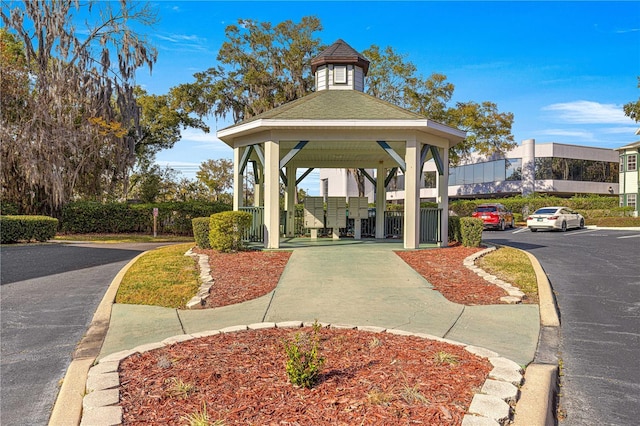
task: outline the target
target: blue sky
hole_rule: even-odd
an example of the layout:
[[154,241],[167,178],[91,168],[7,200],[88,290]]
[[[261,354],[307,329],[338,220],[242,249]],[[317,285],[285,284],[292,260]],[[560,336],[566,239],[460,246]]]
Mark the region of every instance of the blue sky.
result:
[[[150,93],[164,94],[173,86],[193,81],[193,74],[216,65],[216,55],[225,37],[224,28],[240,19],[252,19],[275,24],[288,19],[298,22],[303,16],[315,15],[322,21],[323,29],[318,35],[326,45],[340,38],[360,52],[375,44],[382,47],[391,46],[417,66],[419,73],[426,77],[435,72],[445,74],[455,88],[453,101],[495,102],[501,112],[512,112],[515,116],[512,131],[516,142],[534,137],[537,143],[553,142],[610,148],[622,146],[638,139],[634,132],[640,126],[624,116],[622,105],[638,99],[637,78],[640,74],[640,2],[387,2],[383,1],[319,2],[286,2],[156,1],[160,22],[147,34],[160,53],[152,74],[146,69],[138,71],[137,82]],[[232,124],[230,120],[217,120],[210,118],[211,133],[187,129],[173,149],[159,152],[157,162],[183,172],[184,176],[192,178],[199,164],[207,159],[232,158],[232,151],[215,137],[216,130]],[[313,194],[318,192],[317,179],[306,178],[301,187]]]

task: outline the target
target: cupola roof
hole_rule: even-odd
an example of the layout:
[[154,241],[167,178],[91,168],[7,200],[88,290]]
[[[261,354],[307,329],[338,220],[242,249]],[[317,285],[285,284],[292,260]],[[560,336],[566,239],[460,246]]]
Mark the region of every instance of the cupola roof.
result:
[[361,67],[365,75],[367,74],[370,62],[361,54],[354,49],[341,39],[339,39],[322,52],[311,61],[312,73],[315,73],[319,66],[331,64],[352,64]]

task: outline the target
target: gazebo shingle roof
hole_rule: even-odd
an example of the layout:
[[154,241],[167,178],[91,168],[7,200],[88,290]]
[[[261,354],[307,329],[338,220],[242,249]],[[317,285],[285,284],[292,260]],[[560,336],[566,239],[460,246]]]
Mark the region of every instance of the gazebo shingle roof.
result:
[[259,119],[302,120],[404,120],[426,119],[426,117],[399,107],[362,92],[351,90],[326,90],[316,92],[240,122],[227,128],[243,125]]

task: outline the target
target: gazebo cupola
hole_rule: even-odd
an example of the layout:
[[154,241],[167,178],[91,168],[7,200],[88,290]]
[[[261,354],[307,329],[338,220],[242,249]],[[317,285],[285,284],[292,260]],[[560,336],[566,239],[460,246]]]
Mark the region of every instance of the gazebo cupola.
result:
[[329,90],[356,90],[362,92],[364,91],[364,78],[368,72],[369,62],[365,57],[355,50],[340,38],[311,61],[312,71],[315,76],[315,87],[316,91]]

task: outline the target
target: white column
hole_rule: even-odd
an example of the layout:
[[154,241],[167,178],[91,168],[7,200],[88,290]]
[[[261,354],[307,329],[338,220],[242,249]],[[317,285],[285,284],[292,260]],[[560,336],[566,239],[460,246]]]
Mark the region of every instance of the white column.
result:
[[287,184],[285,196],[286,218],[287,216],[286,225],[286,237],[294,237],[295,204],[296,180],[296,168],[291,166],[287,166],[286,169]]
[[233,166],[233,210],[236,211],[243,206],[243,177],[240,171],[241,166],[240,162],[245,148],[234,147],[233,151],[234,155]]
[[405,164],[406,162],[405,179],[405,194],[404,217],[404,249],[414,249],[419,248],[419,209],[420,153],[420,144],[414,139],[406,141]]
[[279,236],[280,238],[279,226],[279,143],[274,141],[266,141],[264,152],[265,159],[264,180],[264,242],[265,248],[274,249],[279,248]]
[[376,171],[376,197],[375,201],[376,209],[376,227],[375,238],[382,239],[385,237],[384,230],[384,213],[386,206],[386,189],[384,184],[385,178],[385,170],[383,166],[379,165]]
[[449,172],[448,147],[443,148],[438,148],[443,164],[444,172],[443,170],[443,175],[438,175],[437,182],[437,197],[438,207],[442,209],[442,213],[440,227],[440,231],[442,242],[440,243],[440,247],[448,247],[448,210],[449,212],[448,203],[448,176]]

